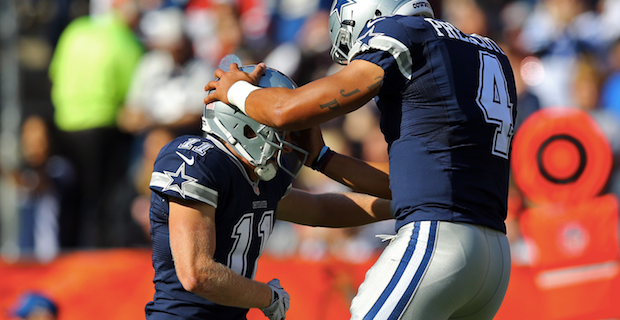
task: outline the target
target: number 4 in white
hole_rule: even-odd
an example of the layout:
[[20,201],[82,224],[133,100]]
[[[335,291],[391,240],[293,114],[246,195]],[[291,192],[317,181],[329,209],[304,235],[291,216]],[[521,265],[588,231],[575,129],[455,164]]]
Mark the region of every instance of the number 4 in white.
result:
[[512,115],[513,104],[510,100],[508,89],[508,84],[500,62],[496,55],[484,51],[480,51],[480,55],[479,84],[477,96],[477,104],[483,112],[487,123],[497,125],[495,133],[492,154],[508,159],[510,144],[514,131]]

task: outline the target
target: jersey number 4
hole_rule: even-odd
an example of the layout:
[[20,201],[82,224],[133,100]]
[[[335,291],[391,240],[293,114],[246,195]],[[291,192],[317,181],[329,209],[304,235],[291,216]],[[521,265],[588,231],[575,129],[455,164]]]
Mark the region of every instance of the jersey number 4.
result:
[[480,51],[479,54],[480,61],[479,78],[479,84],[476,101],[478,105],[483,112],[486,122],[497,126],[494,137],[492,154],[507,159],[509,153],[511,142],[514,132],[512,113],[513,104],[510,100],[510,96],[508,92],[508,84],[501,64],[497,56],[488,52]]

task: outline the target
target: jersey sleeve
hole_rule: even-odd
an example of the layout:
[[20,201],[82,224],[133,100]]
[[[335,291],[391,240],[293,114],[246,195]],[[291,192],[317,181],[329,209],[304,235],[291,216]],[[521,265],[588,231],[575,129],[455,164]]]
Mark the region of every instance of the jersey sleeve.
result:
[[405,86],[408,81],[412,80],[413,66],[414,61],[412,49],[417,47],[412,43],[411,36],[405,30],[399,21],[399,16],[382,17],[369,21],[360,34],[350,53],[351,60],[365,60],[380,66],[384,71],[384,79],[381,90],[384,95],[388,95],[397,94]]
[[382,17],[369,21],[361,32],[356,42],[353,46],[350,54],[351,60],[360,59],[375,63],[383,68],[386,72],[390,70],[398,71],[405,79],[411,79],[412,59],[409,44],[409,37],[396,18],[392,17]]
[[162,149],[155,162],[153,171],[150,182],[150,189],[154,191],[168,196],[197,201],[210,205],[217,208],[218,202],[218,190],[222,188],[221,183],[226,183],[227,179],[218,179],[217,175],[218,170],[214,169],[215,163],[207,150],[213,147],[208,140],[197,138],[179,138],[174,140]]

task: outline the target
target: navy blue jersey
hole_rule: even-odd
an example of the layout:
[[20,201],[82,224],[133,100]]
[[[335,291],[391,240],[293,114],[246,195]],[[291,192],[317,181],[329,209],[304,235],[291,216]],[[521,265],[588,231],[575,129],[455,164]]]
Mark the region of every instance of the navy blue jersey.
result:
[[352,59],[363,59],[384,68],[385,73],[382,86],[376,100],[381,113],[381,128],[389,145],[390,185],[398,228],[411,221],[440,220],[478,224],[506,232],[504,221],[506,216],[509,175],[509,158],[514,120],[516,116],[516,92],[513,73],[507,58],[498,45],[488,38],[465,34],[447,22],[415,16],[393,16],[377,18],[368,22],[351,51]]
[[150,214],[153,257],[155,293],[154,300],[146,304],[147,319],[214,319],[231,320],[246,319],[247,309],[218,305],[184,289],[176,274],[169,242],[169,197],[175,197],[202,202],[215,207],[216,243],[214,260],[223,264],[244,277],[252,279],[256,271],[257,261],[275,224],[275,213],[278,201],[290,191],[291,177],[280,169],[274,180],[253,182],[240,161],[219,141],[213,137],[186,136],[175,139],[162,148],[155,162],[150,184],[152,192]]

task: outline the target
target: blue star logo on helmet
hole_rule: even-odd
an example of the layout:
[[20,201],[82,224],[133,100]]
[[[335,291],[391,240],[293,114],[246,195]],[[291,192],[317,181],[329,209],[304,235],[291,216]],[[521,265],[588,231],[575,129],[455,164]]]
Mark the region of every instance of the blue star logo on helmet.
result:
[[343,7],[357,3],[355,0],[336,0],[330,12],[330,17],[334,12],[337,14],[338,18],[339,21],[342,22],[342,11]]

